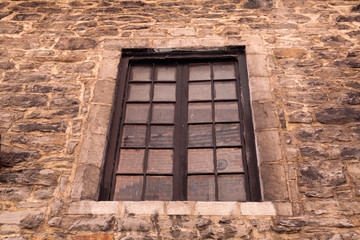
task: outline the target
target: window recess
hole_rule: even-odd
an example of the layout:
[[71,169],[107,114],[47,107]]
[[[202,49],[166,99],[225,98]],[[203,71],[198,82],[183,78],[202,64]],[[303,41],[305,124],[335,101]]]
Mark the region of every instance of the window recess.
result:
[[152,50],[125,50],[121,60],[117,94],[100,196],[101,200],[131,201],[150,200],[169,201],[173,200],[206,201],[260,201],[260,193],[248,88],[245,57],[243,48],[227,48],[218,50],[197,52],[187,51],[160,52]]

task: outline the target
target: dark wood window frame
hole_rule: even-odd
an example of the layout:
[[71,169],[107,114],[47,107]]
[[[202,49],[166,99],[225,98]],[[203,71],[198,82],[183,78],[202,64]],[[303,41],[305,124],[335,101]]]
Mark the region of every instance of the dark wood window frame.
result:
[[[228,47],[212,49],[192,50],[148,49],[123,49],[120,63],[116,89],[116,95],[113,110],[113,116],[110,129],[108,136],[108,142],[105,162],[103,170],[103,177],[100,188],[100,195],[99,200],[113,200],[115,180],[116,175],[115,171],[120,148],[121,136],[121,127],[123,123],[125,95],[127,84],[128,69],[131,63],[138,62],[154,61],[186,63],[186,62],[223,61],[232,60],[236,65],[236,77],[240,117],[241,144],[243,151],[246,197],[246,201],[261,201],[261,196],[258,170],[253,126],[246,64],[245,47]],[[172,200],[184,201],[187,200],[187,143],[187,137],[180,137],[175,143],[174,163],[173,184],[174,188],[173,193]],[[175,136],[183,136],[183,128],[187,126],[187,108],[182,107],[181,111],[177,111],[175,117],[181,119],[178,127],[175,126]],[[177,96],[176,99],[183,97],[187,97],[187,91],[180,90],[176,92]],[[189,71],[181,64],[177,64],[177,68],[185,68],[179,70],[177,74]],[[141,200],[144,200],[145,190],[145,183],[143,183],[142,197]],[[215,200],[218,200],[217,188],[215,188]],[[216,156],[214,156],[214,166],[216,166]],[[176,83],[177,87],[181,87],[178,80]],[[150,175],[144,172],[143,176]],[[182,77],[177,75],[177,79]],[[184,94],[180,97],[178,94]],[[182,149],[185,145],[186,149]],[[214,99],[212,103],[214,106]]]

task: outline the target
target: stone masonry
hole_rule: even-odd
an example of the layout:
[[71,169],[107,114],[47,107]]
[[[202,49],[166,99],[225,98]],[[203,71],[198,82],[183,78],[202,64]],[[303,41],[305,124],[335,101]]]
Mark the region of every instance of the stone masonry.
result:
[[[0,123],[1,145],[0,178],[0,239],[14,240],[47,239],[57,240],[84,239],[118,240],[145,239],[296,239],[326,240],[360,239],[360,4],[358,0],[146,0],[131,1],[121,0],[1,0],[0,5]],[[126,202],[97,202],[111,117],[119,61],[123,48],[205,49],[226,46],[245,46],[263,201],[259,202]]]

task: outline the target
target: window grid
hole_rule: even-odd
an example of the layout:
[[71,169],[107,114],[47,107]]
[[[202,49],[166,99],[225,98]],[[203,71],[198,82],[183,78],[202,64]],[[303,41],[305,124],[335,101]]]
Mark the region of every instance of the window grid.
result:
[[[238,63],[246,67],[244,55],[235,56],[231,54],[227,57],[212,57],[206,62],[204,57],[192,59],[184,59],[175,55],[173,59],[163,61],[163,57],[148,57],[146,62],[140,57],[135,57],[133,62],[129,56],[122,61],[122,67],[126,66],[128,73],[120,72],[121,78],[127,80],[119,83],[120,95],[122,91],[126,96],[117,98],[117,103],[121,103],[122,117],[118,118],[119,114],[119,107],[115,110],[113,129],[117,129],[116,122],[120,123],[116,151],[111,154],[113,148],[111,143],[108,150],[108,159],[105,165],[105,172],[109,173],[113,161],[113,177],[109,178],[105,173],[101,191],[101,200],[114,199],[115,193],[115,200],[198,200],[188,198],[189,187],[187,182],[197,176],[213,176],[214,186],[214,198],[202,200],[227,200],[226,196],[232,193],[227,188],[236,184],[238,191],[243,191],[247,198],[235,199],[240,201],[251,200],[259,200],[258,175],[249,178],[247,162],[257,156],[247,151],[244,142],[244,131],[249,132],[253,131],[251,124],[251,111],[247,111],[244,117],[241,99],[249,94],[239,89],[243,82],[248,89],[246,81],[247,76],[243,69],[239,73]],[[189,150],[212,150],[213,170],[188,172],[187,159]],[[122,172],[118,168],[121,152],[127,150],[144,150],[143,165],[142,172]],[[149,171],[149,156],[151,150],[172,150],[173,172],[167,172]],[[141,198],[137,192],[132,194],[131,199],[116,199],[115,187],[118,176],[129,177],[129,181],[139,185],[141,189]],[[123,136],[127,126],[145,126],[146,133],[144,146],[130,146],[122,142]],[[191,146],[189,139],[191,127],[200,127],[198,126],[211,125],[211,144],[204,146]],[[159,146],[151,144],[153,127],[172,127],[172,146]],[[198,122],[189,120],[187,114],[191,104],[207,104],[211,104],[211,119]],[[173,104],[175,119],[173,123],[167,122],[155,121],[152,117],[154,109],[154,104]],[[211,99],[190,99],[188,86],[193,83],[211,83]],[[210,79],[189,79],[189,63],[201,63],[210,64]],[[148,109],[147,119],[145,123],[136,121],[136,115],[133,122],[126,121],[126,107],[132,104],[136,108],[136,103],[143,109]],[[150,84],[150,99],[146,96],[142,99],[129,99],[129,88],[130,84]],[[235,66],[234,71],[235,77],[221,79],[214,72],[214,64],[219,70],[219,62],[230,62]],[[165,70],[156,68],[165,63],[176,63],[175,81],[156,78],[157,72]],[[162,83],[162,91],[166,83],[176,85],[175,97],[174,101],[161,96],[154,100],[155,88],[161,89],[158,83]],[[240,167],[235,161],[231,171],[218,167],[224,162],[220,161],[222,154],[231,154],[242,157],[243,163]],[[140,78],[131,79],[134,71],[130,66],[147,65],[151,62],[150,78],[145,80]],[[166,199],[150,199],[146,197],[151,191],[158,191],[157,184],[161,184],[168,190],[173,187]],[[236,137],[239,141],[235,143],[224,136],[216,135],[224,130],[234,128],[238,133]],[[238,117],[235,121],[233,117],[226,119],[217,113],[223,111],[233,113],[234,103],[237,104]],[[226,97],[226,89],[236,85],[235,97]],[[252,162],[251,173],[257,173],[257,169]],[[254,148],[247,137],[247,144],[249,149]],[[249,110],[249,102],[245,102],[244,110]],[[143,73],[137,70],[136,74],[145,75],[150,72]],[[220,96],[216,96],[215,91],[221,92]],[[142,177],[142,182],[137,180],[137,176]],[[224,185],[226,189],[219,189]],[[244,176],[239,179],[235,176]],[[205,112],[209,110],[205,106]],[[112,178],[112,184],[108,182]],[[219,141],[224,137],[222,143]],[[242,121],[245,121],[245,128]],[[199,105],[200,109],[204,107]],[[124,119],[119,121],[115,119]]]

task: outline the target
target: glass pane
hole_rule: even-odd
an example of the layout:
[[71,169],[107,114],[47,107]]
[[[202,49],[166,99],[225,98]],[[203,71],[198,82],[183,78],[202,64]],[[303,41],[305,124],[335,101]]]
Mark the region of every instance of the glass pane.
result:
[[188,176],[188,201],[214,201],[215,199],[215,181],[214,176],[203,176],[199,175],[201,176]]
[[244,170],[243,166],[242,153],[242,149],[240,148],[218,148],[217,150],[216,148],[217,164],[217,171],[220,172],[243,172]]
[[148,162],[148,167],[147,172],[150,173],[172,173],[173,167],[173,150],[157,149],[151,149],[150,151],[149,149]]
[[218,177],[218,188],[219,200],[222,201],[246,201],[246,197],[245,184],[244,175],[221,175],[219,176]]
[[172,147],[173,145],[173,126],[151,126],[150,137],[150,147]]
[[215,121],[218,122],[238,121],[239,121],[238,109],[238,105],[237,102],[216,102],[215,105]]
[[217,124],[215,128],[216,130],[216,145],[219,146],[223,146],[240,145],[240,125],[238,124]]
[[126,113],[125,122],[128,123],[146,123],[148,120],[149,104],[127,104],[126,109]]
[[189,149],[188,152],[188,172],[190,173],[205,172],[210,173],[214,172],[213,155],[213,149]]
[[211,105],[211,103],[189,103],[188,116],[188,120],[190,123],[199,122],[212,122]]
[[174,118],[175,108],[174,104],[154,104],[153,106],[152,123],[172,123],[174,122]]
[[150,81],[151,79],[151,74],[152,66],[133,66],[131,69],[132,74],[131,76],[131,80],[136,81]]
[[236,99],[236,82],[234,81],[230,81],[232,82],[215,82],[215,98],[216,100],[231,99]]
[[155,78],[159,81],[175,81],[176,77],[176,66],[158,66],[156,70],[157,71],[156,76],[157,74],[157,78]]
[[234,63],[214,63],[213,67],[214,75],[214,79],[233,79],[235,78],[235,74]]
[[211,83],[190,83],[189,86],[189,101],[200,100],[211,100]]
[[189,135],[188,133],[189,139],[189,147],[205,147],[212,146],[212,140],[213,142],[212,135],[212,125],[191,125],[188,127]]
[[132,126],[126,125],[128,126],[124,126],[123,131],[122,142],[122,146],[125,147],[144,147],[145,145],[146,130],[146,126]]
[[189,80],[210,80],[211,78],[211,71],[210,64],[190,64],[189,67]]
[[130,84],[129,88],[129,95],[128,100],[131,101],[150,101],[150,84]]
[[120,156],[120,160],[117,173],[143,173],[143,162],[145,151],[146,150],[140,149],[121,149]]
[[154,89],[154,95],[153,100],[156,101],[175,101],[176,95],[175,96],[176,85],[174,84],[155,84]]
[[116,182],[114,200],[117,201],[125,201],[129,200],[133,201],[137,201],[141,200],[142,189],[143,185],[143,177],[141,176],[117,176],[116,178]]
[[145,200],[155,200],[168,201],[172,200],[172,191],[173,187],[172,184],[173,182],[172,177],[168,176],[147,176],[146,186],[145,193]]

